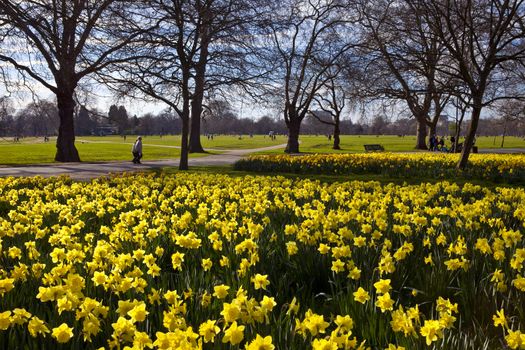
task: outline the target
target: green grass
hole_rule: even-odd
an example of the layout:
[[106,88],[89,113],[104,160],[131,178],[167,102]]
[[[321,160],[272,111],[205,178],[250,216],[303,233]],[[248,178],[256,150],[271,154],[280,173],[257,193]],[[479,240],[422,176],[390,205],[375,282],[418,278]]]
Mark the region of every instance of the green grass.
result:
[[[278,136],[276,140],[272,140],[268,137],[263,135],[254,135],[252,138],[247,135],[238,136],[230,135],[220,135],[214,136],[213,140],[209,139],[205,136],[201,136],[201,142],[204,148],[221,149],[227,150],[232,149],[248,149],[266,147],[286,143],[286,136]],[[180,146],[181,140],[180,135],[170,135],[161,137],[157,135],[153,135],[151,136],[143,136],[143,141],[144,145],[151,145]],[[127,136],[126,141],[120,136],[90,136],[86,137],[77,137],[78,140],[84,140],[88,142],[109,143],[133,143],[136,137],[137,136]]]
[[[388,152],[408,152],[415,151],[416,136],[407,136],[401,137],[393,135],[341,135],[341,150],[333,150],[333,140],[330,140],[325,136],[301,135],[299,148],[302,153],[345,153],[364,152],[364,144],[381,144]],[[501,137],[478,137],[476,143],[479,148],[490,149],[500,149]],[[525,148],[525,140],[517,137],[505,137],[504,148]],[[284,150],[272,150],[268,151],[260,152],[257,154],[271,154],[282,153]],[[450,147],[450,141],[445,142]]]
[[231,149],[252,149],[284,144],[287,142],[287,138],[284,136],[277,136],[275,140],[271,140],[268,136],[262,135],[255,135],[251,137],[244,135],[242,137],[236,136],[224,136],[214,136],[213,140],[208,140],[205,136],[201,137],[201,141],[204,148]]
[[[396,136],[341,135],[341,150],[332,150],[332,142],[325,136],[302,135],[300,139],[300,151],[306,153],[345,153],[364,152],[363,144],[380,144],[384,146],[386,151],[397,152],[405,152],[414,151],[415,136],[400,137]],[[22,138],[19,143],[13,143],[12,138],[0,138],[0,150],[2,157],[0,164],[7,165],[16,165],[46,163],[52,163],[55,155],[55,141],[53,137],[49,143],[43,143],[41,138]],[[76,145],[82,161],[88,162],[129,160],[131,146],[136,136],[127,136],[126,141],[120,136],[89,136],[87,137],[77,137]],[[252,149],[284,144],[287,140],[287,136],[278,135],[275,141],[263,135],[246,136],[216,136],[212,140],[202,135],[201,140],[203,147],[214,153],[221,152],[213,150],[246,149]],[[153,160],[179,158],[180,135],[169,136],[144,136],[143,139],[145,160]],[[479,137],[476,144],[481,148],[499,148],[501,141],[501,137]],[[525,140],[517,137],[506,137],[504,147],[509,148],[525,148]],[[275,154],[283,153],[284,149],[277,149],[260,153]],[[191,157],[202,156],[192,153]]]
[[[502,137],[498,136],[494,137],[495,136],[488,136],[484,137],[478,137],[476,141],[476,145],[480,148],[485,148],[496,149],[501,148]],[[504,148],[525,148],[525,138],[515,137],[510,137],[506,136],[504,140]]]
[[[7,165],[39,164],[42,163],[53,163],[56,150],[54,142],[44,143],[28,143],[22,142],[14,144],[0,143],[0,152],[2,156],[0,164]],[[125,144],[93,143],[87,143],[77,142],[76,146],[82,161],[87,162],[120,161],[128,161],[132,159],[131,150],[131,145]],[[180,156],[180,150],[177,148],[171,148],[151,146],[144,144],[144,160],[175,159]],[[190,157],[199,157],[209,155],[207,154],[191,154]]]
[[336,150],[332,149],[333,144],[333,140],[328,140],[327,136],[300,136],[300,149],[302,152],[315,153],[337,153],[360,152],[364,152],[364,144],[380,144],[384,147],[386,151],[396,152],[413,150],[416,142],[416,136],[409,136],[401,137],[389,135],[341,135],[341,150]]

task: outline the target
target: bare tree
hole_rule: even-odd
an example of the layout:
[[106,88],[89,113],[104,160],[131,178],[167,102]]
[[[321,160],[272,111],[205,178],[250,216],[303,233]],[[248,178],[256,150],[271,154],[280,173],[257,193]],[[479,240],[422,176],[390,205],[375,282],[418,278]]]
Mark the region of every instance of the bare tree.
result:
[[0,136],[4,137],[11,135],[13,126],[13,119],[14,109],[13,104],[10,98],[4,96],[0,98]]
[[35,100],[27,105],[16,114],[15,127],[14,129],[16,136],[31,136],[36,137],[54,135],[58,129],[58,112],[56,106],[52,101],[42,100]]
[[108,83],[122,96],[144,98],[163,102],[176,112],[182,122],[181,154],[179,169],[183,170],[188,169],[188,152],[204,152],[200,140],[201,119],[204,98],[207,92],[220,90],[226,87],[248,84],[258,73],[252,74],[250,46],[251,34],[248,27],[255,16],[256,9],[251,1],[217,0],[151,0],[147,5],[151,10],[146,14],[160,24],[157,28],[144,35],[140,47],[127,48],[139,53],[136,60],[110,66],[98,74],[101,81]]
[[442,112],[448,102],[450,94],[447,93],[442,85],[449,85],[449,81],[440,84],[438,66],[444,59],[444,46],[420,14],[418,9],[403,2],[392,0],[373,0],[360,3],[360,10],[363,15],[362,25],[365,29],[363,44],[363,64],[366,72],[363,87],[363,93],[373,100],[384,97],[405,101],[408,108],[418,123],[416,143],[416,149],[427,149],[426,143],[427,129],[435,135],[437,123]]
[[515,123],[520,122],[525,122],[525,102],[517,100],[513,100],[509,101],[501,102],[496,104],[495,108],[500,114],[501,118],[501,122],[503,129],[502,134],[502,138],[500,147],[504,146],[505,137],[507,134],[509,126]]
[[307,114],[315,97],[325,84],[333,77],[328,74],[330,69],[341,57],[346,51],[355,46],[356,36],[351,33],[349,26],[354,19],[348,7],[343,1],[335,0],[320,1],[286,0],[275,4],[271,12],[272,18],[269,24],[272,40],[270,44],[274,49],[274,55],[268,56],[272,61],[278,63],[278,67],[274,71],[272,93],[282,99],[284,120],[288,129],[288,141],[285,152],[290,153],[299,153],[299,138],[301,123]]
[[340,150],[340,129],[341,115],[347,104],[350,95],[348,86],[344,86],[344,82],[342,78],[336,79],[340,75],[341,67],[334,67],[328,70],[329,79],[326,82],[323,88],[314,98],[315,102],[314,106],[320,109],[324,114],[329,116],[331,118],[326,118],[317,111],[311,111],[310,114],[320,122],[324,124],[333,126],[333,149]]
[[192,41],[185,43],[195,47],[196,51],[192,58],[193,67],[193,90],[191,96],[191,123],[189,145],[190,152],[205,152],[200,141],[201,117],[203,110],[203,103],[207,94],[217,94],[234,87],[246,91],[251,88],[253,84],[267,73],[268,69],[259,63],[255,40],[263,23],[261,14],[267,0],[193,0],[187,2],[192,4],[192,9],[188,12],[186,22],[196,25],[194,29],[197,34]]
[[[134,3],[129,1],[109,0],[92,1],[86,0],[59,0],[55,1],[39,0],[26,1],[14,0],[2,0],[0,4],[0,33],[3,49],[0,55],[0,60],[8,63],[19,72],[44,86],[56,95],[60,124],[56,146],[57,150],[55,160],[63,162],[81,161],[74,143],[75,139],[74,128],[74,93],[80,80],[114,62],[114,54],[126,45],[130,44],[143,29],[139,25],[129,26],[133,21]],[[113,31],[118,30],[124,23],[128,24],[125,28],[132,28],[126,35],[118,36],[113,35]],[[139,23],[143,28],[145,23]]]
[[514,69],[507,69],[514,62],[522,66],[525,59],[525,2],[521,0],[432,0],[423,2],[407,0],[413,7],[419,9],[446,49],[447,65],[439,67],[441,72],[461,82],[468,88],[468,94],[471,100],[469,104],[471,115],[470,121],[460,159],[457,164],[458,168],[464,168],[467,164],[476,133],[482,109],[498,100],[519,97],[513,94],[509,96],[509,92],[505,88],[505,83],[516,73]]

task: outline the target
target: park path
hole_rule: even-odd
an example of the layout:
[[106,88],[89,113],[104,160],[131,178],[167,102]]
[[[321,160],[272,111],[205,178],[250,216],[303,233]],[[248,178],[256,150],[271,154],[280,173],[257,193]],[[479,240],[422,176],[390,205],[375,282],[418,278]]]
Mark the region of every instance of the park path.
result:
[[[105,144],[119,144],[130,145],[130,146],[134,144],[134,140],[133,142],[128,142],[106,141],[100,141],[81,139],[77,139],[78,142],[83,143]],[[148,146],[163,148],[179,149],[182,147],[173,145],[157,144],[143,143],[143,146],[147,147]],[[206,150],[211,151],[216,151],[220,152],[229,151],[228,149],[210,148],[206,148]]]
[[[167,167],[178,167],[180,159],[176,159],[155,160],[149,161],[144,159],[141,164],[134,164],[130,161],[107,162],[87,163],[74,163],[46,164],[9,167],[0,167],[0,177],[42,176],[47,177],[65,175],[78,180],[87,180],[113,173],[132,172]],[[224,153],[189,159],[189,166],[211,166],[232,165],[238,160],[247,155],[253,153],[283,148],[287,145],[285,144],[271,146],[253,149],[219,150]]]
[[[103,162],[91,163],[70,163],[29,165],[10,167],[0,167],[0,177],[42,176],[47,177],[65,175],[77,180],[87,180],[113,173],[132,172],[167,167],[178,167],[180,159],[176,159],[154,160],[150,161],[146,160],[139,165],[134,164],[129,161]],[[285,144],[271,146],[253,149],[217,150],[224,153],[189,159],[189,166],[216,166],[231,165],[243,157],[253,153],[284,148]],[[521,148],[514,149],[480,149],[480,153],[525,153],[525,149]],[[175,148],[177,146],[166,146]]]

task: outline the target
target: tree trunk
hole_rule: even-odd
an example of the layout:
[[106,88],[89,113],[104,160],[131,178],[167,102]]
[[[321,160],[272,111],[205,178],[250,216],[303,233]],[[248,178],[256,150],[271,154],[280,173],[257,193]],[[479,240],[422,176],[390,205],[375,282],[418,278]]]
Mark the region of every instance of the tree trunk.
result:
[[57,94],[57,105],[60,122],[57,141],[56,145],[57,151],[54,159],[59,162],[80,162],[79,155],[74,143],[75,142],[74,123],[74,111],[75,103],[73,99],[73,90],[69,91],[59,91]]
[[202,96],[200,97],[200,101],[197,101],[198,97],[195,96],[192,102],[191,125],[189,139],[189,153],[206,153],[202,146],[200,138],[201,115],[202,111]]
[[338,150],[340,150],[340,134],[339,121],[340,120],[336,119],[334,127],[334,138],[333,149]]
[[179,166],[179,170],[188,170],[188,155],[189,151],[188,147],[189,125],[189,120],[188,116],[181,117],[182,121],[181,144],[181,152]]
[[454,153],[455,153],[459,152],[457,151],[459,143],[459,141],[461,130],[461,126],[460,123],[456,129],[455,139],[454,146]]
[[507,121],[505,118],[504,123],[504,127],[503,131],[501,144],[500,148],[503,148],[507,129]]
[[462,110],[462,112],[461,116],[459,120],[456,120],[456,129],[454,147],[454,153],[457,153],[458,146],[460,137],[462,124],[466,111],[467,110]]
[[473,145],[481,111],[481,102],[479,101],[478,103],[474,103],[472,110],[471,122],[470,122],[468,130],[465,139],[460,157],[457,166],[458,169],[463,169],[467,166],[469,156]]
[[288,132],[288,138],[287,145],[285,149],[286,154],[287,153],[299,153],[299,142],[300,124],[300,120],[297,118],[290,118],[290,122],[288,124],[287,122]]
[[202,106],[206,81],[206,70],[208,51],[208,40],[202,39],[199,63],[195,68],[195,88],[191,106],[191,122],[189,151],[193,153],[205,153],[200,140],[201,128],[201,122]]
[[436,125],[437,123],[430,122],[432,123],[428,123],[429,133],[429,135],[432,135],[437,136],[436,131],[437,127]]
[[428,149],[426,145],[427,127],[426,123],[425,121],[418,118],[418,124],[416,140],[416,149],[424,150]]
[[188,170],[188,154],[189,152],[188,141],[190,125],[190,100],[189,82],[191,74],[190,73],[190,65],[183,65],[182,70],[182,79],[183,77],[182,86],[182,110],[178,112],[182,122],[181,129],[181,152],[179,164],[179,170]]

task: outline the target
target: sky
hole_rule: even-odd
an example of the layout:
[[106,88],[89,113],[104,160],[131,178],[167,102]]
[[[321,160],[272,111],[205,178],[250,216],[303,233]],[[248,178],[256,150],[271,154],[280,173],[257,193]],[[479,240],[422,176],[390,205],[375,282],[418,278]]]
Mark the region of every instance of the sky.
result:
[[[86,106],[90,111],[95,107],[100,113],[105,114],[109,111],[109,107],[113,104],[121,105],[125,107],[129,116],[136,116],[140,117],[148,113],[157,114],[166,109],[167,105],[163,103],[156,103],[139,99],[124,98],[120,100],[112,94],[112,92],[102,84],[95,82],[90,82],[90,84],[82,84],[90,90],[89,95],[89,101]],[[22,109],[28,104],[34,101],[34,99],[40,99],[54,101],[56,96],[40,83],[35,81],[26,81],[30,88],[11,89],[10,94],[6,89],[4,85],[0,83],[0,96],[9,96],[16,110]],[[267,108],[263,105],[254,103],[249,99],[240,97],[230,102],[236,115],[241,118],[247,118],[258,119],[265,115],[280,119],[283,117],[274,109]],[[405,105],[401,102],[399,106],[388,111],[384,110],[368,111],[368,118],[378,113],[382,113],[386,115],[388,119],[394,120],[400,116],[408,116],[403,111]],[[353,122],[358,122],[361,117],[359,110],[348,114]],[[452,120],[455,114],[455,108],[447,108],[444,114],[448,114]],[[492,116],[490,109],[485,108],[483,112],[482,118]],[[466,119],[470,119],[467,114]]]

